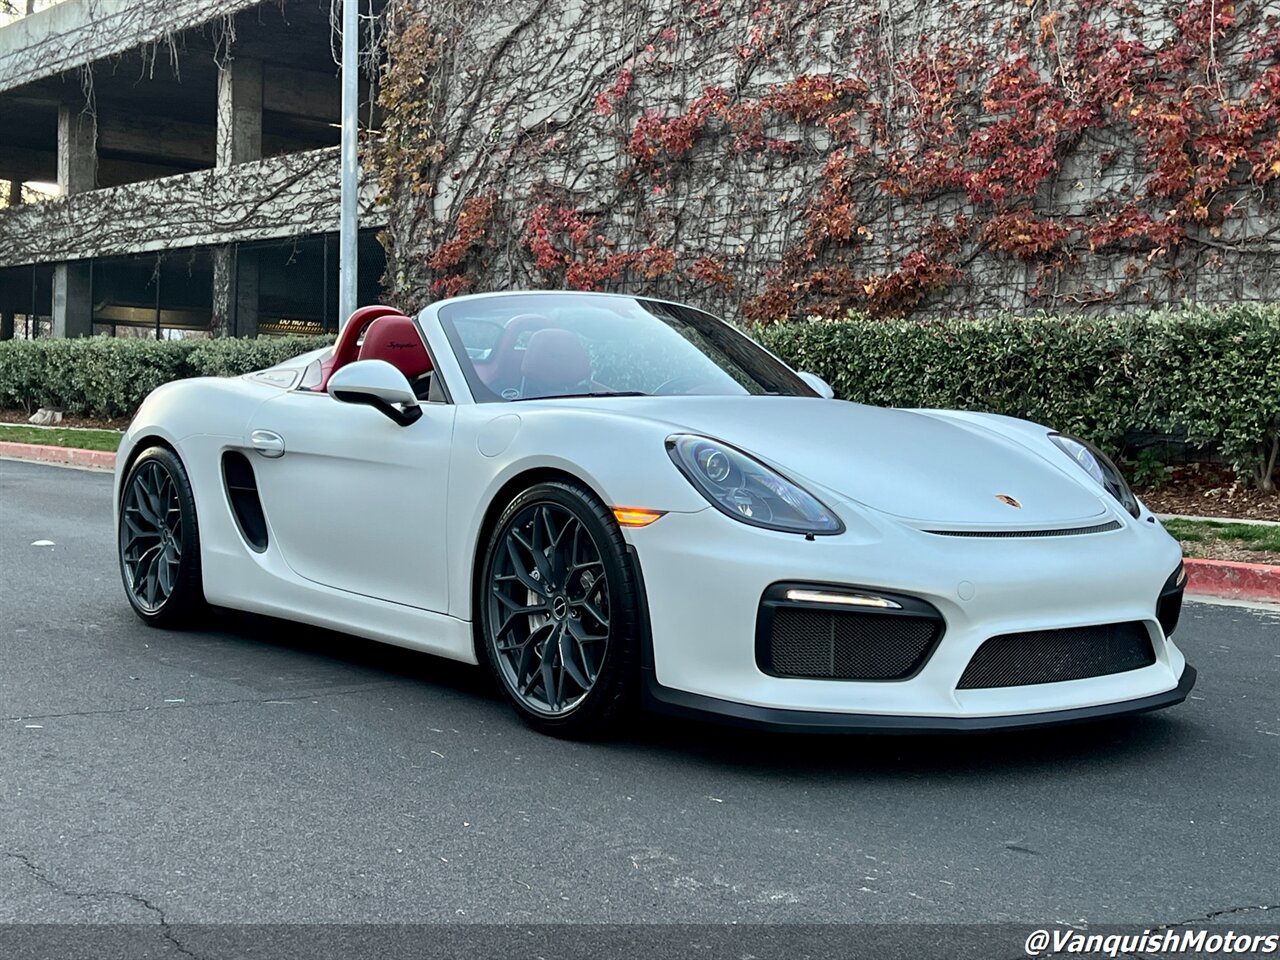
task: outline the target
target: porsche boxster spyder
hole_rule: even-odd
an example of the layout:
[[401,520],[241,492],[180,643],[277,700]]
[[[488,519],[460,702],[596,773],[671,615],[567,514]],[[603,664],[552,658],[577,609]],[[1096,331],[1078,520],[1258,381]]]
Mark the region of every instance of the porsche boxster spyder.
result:
[[1154,709],[1184,700],[1196,676],[1172,640],[1185,585],[1180,550],[1106,456],[1087,442],[1030,422],[977,412],[886,409],[837,400],[819,377],[795,371],[735,327],[691,307],[641,297],[590,293],[524,292],[466,296],[434,303],[412,318],[387,307],[362,307],[344,326],[334,346],[243,377],[187,379],[158,388],[141,406],[121,444],[115,485],[119,559],[127,601],[145,622],[166,627],[190,621],[206,604],[266,614],[485,666],[521,717],[542,731],[571,736],[598,734],[641,707],[753,725],[808,731],[972,730],[1045,724]]

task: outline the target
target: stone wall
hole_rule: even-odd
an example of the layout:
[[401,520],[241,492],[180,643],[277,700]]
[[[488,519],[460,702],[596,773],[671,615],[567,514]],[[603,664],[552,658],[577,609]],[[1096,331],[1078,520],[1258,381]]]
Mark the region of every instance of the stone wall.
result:
[[461,0],[392,3],[382,102],[388,117],[367,156],[388,206],[389,287],[405,303],[472,290],[560,286],[649,292],[760,320],[858,310],[880,315],[1049,310],[1109,312],[1192,300],[1215,303],[1280,297],[1278,185],[1280,174],[1280,8],[1273,2],[1150,4],[1125,0],[965,0],[947,5],[919,0],[519,0],[498,4]]

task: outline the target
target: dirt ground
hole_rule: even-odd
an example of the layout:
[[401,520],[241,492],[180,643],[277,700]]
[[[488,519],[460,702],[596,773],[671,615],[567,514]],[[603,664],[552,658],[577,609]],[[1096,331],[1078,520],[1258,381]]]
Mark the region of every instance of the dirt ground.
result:
[[1280,521],[1280,492],[1264,493],[1250,485],[1239,483],[1227,468],[1214,465],[1191,465],[1176,470],[1168,483],[1157,488],[1149,487],[1135,488],[1135,492],[1154,512],[1159,513]]
[[[130,417],[98,417],[70,414],[64,414],[60,426],[79,428],[110,429],[123,430],[127,427],[131,419]],[[0,409],[0,423],[28,424],[30,414],[21,409]]]

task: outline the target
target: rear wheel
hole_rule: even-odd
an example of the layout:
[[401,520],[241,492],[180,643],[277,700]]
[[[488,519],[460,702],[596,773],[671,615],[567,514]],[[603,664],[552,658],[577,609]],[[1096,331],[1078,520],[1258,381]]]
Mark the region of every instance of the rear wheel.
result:
[[204,607],[200,562],[200,546],[194,499],[188,477],[178,457],[169,449],[157,446],[146,449],[134,462],[122,488],[118,532],[118,555],[126,594],[136,614],[146,623],[164,627],[181,625]]
[[598,736],[616,724],[634,709],[638,684],[638,597],[623,538],[611,514],[590,491],[568,483],[546,482],[524,491],[503,511],[488,542],[482,574],[479,608],[482,656],[519,715],[537,730],[564,737]]

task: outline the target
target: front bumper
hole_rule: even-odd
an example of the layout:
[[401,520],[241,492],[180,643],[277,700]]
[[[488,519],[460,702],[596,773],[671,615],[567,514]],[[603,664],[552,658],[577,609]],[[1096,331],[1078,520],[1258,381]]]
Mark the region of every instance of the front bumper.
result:
[[[847,534],[813,540],[746,527],[710,509],[691,514],[674,514],[628,535],[640,569],[649,615],[644,698],[651,709],[686,715],[709,716],[737,724],[809,731],[956,731],[1038,726],[1153,710],[1183,701],[1196,675],[1157,620],[1156,601],[1181,556],[1178,546],[1158,525],[1132,521],[1111,532],[1063,537],[982,539],[935,536],[881,515],[846,511]],[[769,585],[783,579],[916,596],[936,608],[947,623],[943,637],[918,673],[898,682],[773,677],[759,669],[754,643],[760,599]],[[982,642],[999,634],[1137,621],[1148,630],[1156,661],[1139,669],[1076,680],[986,689],[958,689],[961,675]]]

